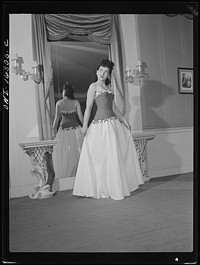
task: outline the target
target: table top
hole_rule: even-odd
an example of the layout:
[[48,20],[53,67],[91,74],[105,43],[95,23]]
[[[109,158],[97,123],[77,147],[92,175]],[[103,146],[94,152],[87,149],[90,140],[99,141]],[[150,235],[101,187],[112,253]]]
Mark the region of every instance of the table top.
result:
[[151,134],[146,132],[132,132],[131,134],[134,139],[136,139],[145,138],[150,140],[155,138],[155,134]]
[[29,148],[36,147],[53,146],[58,142],[55,140],[43,140],[45,141],[40,141],[28,142],[24,141],[26,142],[19,143],[19,146],[23,148]]

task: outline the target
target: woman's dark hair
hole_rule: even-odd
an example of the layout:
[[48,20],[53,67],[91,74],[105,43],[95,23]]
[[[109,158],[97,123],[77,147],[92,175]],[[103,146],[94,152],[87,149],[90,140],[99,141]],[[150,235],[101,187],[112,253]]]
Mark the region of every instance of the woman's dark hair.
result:
[[[102,59],[99,64],[98,68],[96,69],[99,69],[101,65],[103,67],[107,67],[109,68],[109,72],[110,76],[114,67],[114,64],[111,60],[107,59]],[[111,82],[109,78],[107,78],[105,82],[106,85],[109,85]]]
[[65,96],[70,99],[75,99],[74,94],[73,96],[74,91],[72,86],[68,81],[64,84],[63,88],[64,96]]

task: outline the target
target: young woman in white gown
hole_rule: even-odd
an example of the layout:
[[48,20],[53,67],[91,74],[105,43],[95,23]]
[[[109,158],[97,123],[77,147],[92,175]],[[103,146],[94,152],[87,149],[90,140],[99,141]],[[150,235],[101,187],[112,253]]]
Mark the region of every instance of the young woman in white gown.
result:
[[[144,183],[137,156],[136,151],[130,130],[130,125],[122,115],[115,105],[113,91],[109,80],[114,64],[113,62],[107,59],[103,59],[100,64],[96,73],[98,80],[90,85],[87,94],[87,99],[82,130],[83,134],[85,135],[77,169],[73,191],[73,195],[85,197],[102,198],[111,198],[115,200],[120,200],[125,198],[125,196],[130,196],[132,191],[138,189],[139,185]],[[90,117],[92,106],[95,99],[97,106],[97,112],[88,129],[88,121]]]
[[79,101],[74,98],[73,92],[73,88],[69,82],[65,82],[67,83],[63,86],[63,91],[62,93],[63,99],[57,101],[56,106],[56,111],[55,118],[53,123],[53,127],[55,135],[55,140],[57,140],[57,143],[54,147],[52,156],[55,174],[55,179],[61,178],[74,177],[76,173],[78,163],[83,141],[83,135],[80,129],[83,122],[83,116],[80,105]]

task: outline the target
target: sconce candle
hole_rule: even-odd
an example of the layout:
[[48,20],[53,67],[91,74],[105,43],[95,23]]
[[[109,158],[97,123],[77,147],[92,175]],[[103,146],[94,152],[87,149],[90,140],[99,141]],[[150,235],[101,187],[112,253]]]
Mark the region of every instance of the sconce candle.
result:
[[126,68],[125,72],[126,74],[126,82],[133,84],[134,84],[134,80],[136,79],[138,80],[138,84],[141,85],[141,79],[144,78],[148,78],[148,74],[145,73],[143,68],[142,67],[142,63],[141,61],[137,61],[136,64],[137,69],[133,69],[133,73],[132,75],[130,74],[131,70],[130,66],[127,65]]
[[141,61],[137,61],[136,66],[142,66],[142,65]]
[[126,68],[125,72],[127,72],[127,77],[131,76],[130,75],[131,70],[129,65],[127,65]]
[[35,61],[33,63],[32,70],[33,68],[33,73],[27,72],[26,71],[22,69],[22,64],[24,63],[23,58],[24,57],[18,57],[18,55],[17,53],[13,59],[12,59],[14,66],[12,67],[12,71],[17,75],[19,74],[22,79],[22,80],[26,81],[29,79],[29,75],[30,77],[35,83],[39,84],[42,80],[42,69],[41,65],[37,65],[39,64]]
[[12,66],[17,67],[17,62],[18,56],[17,53],[13,59],[12,58],[13,64],[14,65]]
[[141,72],[142,70],[142,65],[141,61],[137,61],[136,66],[138,67],[138,71]]
[[33,66],[32,67],[34,75],[35,74],[37,74],[38,68],[38,63],[35,61],[33,61]]

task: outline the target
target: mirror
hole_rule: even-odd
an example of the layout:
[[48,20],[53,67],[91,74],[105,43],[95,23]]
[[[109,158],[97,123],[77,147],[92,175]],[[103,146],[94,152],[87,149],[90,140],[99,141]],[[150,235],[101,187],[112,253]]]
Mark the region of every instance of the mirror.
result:
[[[108,45],[103,45],[90,41],[89,37],[83,36],[71,36],[61,41],[51,42],[51,48],[53,71],[53,78],[55,98],[56,103],[62,96],[62,89],[64,82],[69,81],[73,85],[74,89],[74,95],[76,99],[80,102],[83,114],[85,110],[86,104],[86,97],[88,88],[91,83],[95,81],[97,67],[102,58],[108,58]],[[89,123],[89,125],[92,120],[96,111],[96,107],[94,103]]]

